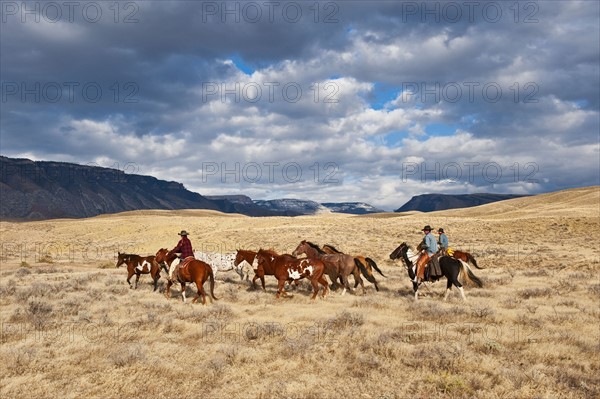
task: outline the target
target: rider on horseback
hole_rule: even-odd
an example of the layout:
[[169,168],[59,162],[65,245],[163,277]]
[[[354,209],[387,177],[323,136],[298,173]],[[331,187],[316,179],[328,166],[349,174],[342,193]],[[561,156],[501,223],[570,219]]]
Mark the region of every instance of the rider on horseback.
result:
[[[428,224],[421,230],[426,234],[421,245],[423,252],[417,262],[417,270],[415,280],[415,282],[423,281],[425,276],[425,267],[430,261],[437,262],[437,256],[438,248],[436,240],[434,236],[430,234],[432,229]],[[439,269],[439,266],[436,268]]]
[[182,264],[183,260],[190,256],[194,257],[191,241],[187,238],[188,234],[184,229],[178,234],[181,238],[176,247],[169,251],[168,255],[175,253],[180,253],[179,259],[179,263],[173,262],[169,269],[169,279],[172,280],[173,278],[173,272],[178,265]]
[[440,254],[445,255],[449,247],[449,243],[448,238],[445,233],[443,228],[439,228],[438,231],[439,236],[438,241],[440,249]]

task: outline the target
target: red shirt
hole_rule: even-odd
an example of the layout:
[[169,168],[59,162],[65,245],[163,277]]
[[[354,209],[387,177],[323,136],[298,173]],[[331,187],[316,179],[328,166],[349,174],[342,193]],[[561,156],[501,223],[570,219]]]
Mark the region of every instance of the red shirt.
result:
[[194,256],[191,241],[186,237],[188,236],[182,236],[182,237],[175,248],[170,251],[172,253],[181,253],[181,258],[185,259],[185,258],[190,256]]

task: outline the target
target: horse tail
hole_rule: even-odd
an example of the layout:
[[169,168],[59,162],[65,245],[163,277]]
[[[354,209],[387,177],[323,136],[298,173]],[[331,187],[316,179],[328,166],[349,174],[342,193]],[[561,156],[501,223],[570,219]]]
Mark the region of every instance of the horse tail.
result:
[[372,273],[370,273],[360,260],[356,258],[354,258],[355,265],[357,266],[366,279],[370,282],[375,285],[376,290],[379,291],[379,289],[377,285],[377,283]]
[[474,257],[469,253],[467,253],[467,258],[469,262],[473,264],[476,268],[481,269],[485,269],[481,267],[477,264],[477,263]]
[[365,258],[369,265],[374,269],[381,275],[384,277],[386,277],[381,271],[378,267],[374,260],[370,258],[366,257],[368,258]]
[[481,280],[474,274],[469,266],[466,262],[462,261],[460,261],[462,268],[463,275],[466,281],[472,283],[476,285],[480,288],[484,286]]
[[212,271],[212,268],[209,268],[210,289],[210,293],[211,297],[215,300],[217,300],[219,299],[215,297],[214,292],[215,280],[214,275]]

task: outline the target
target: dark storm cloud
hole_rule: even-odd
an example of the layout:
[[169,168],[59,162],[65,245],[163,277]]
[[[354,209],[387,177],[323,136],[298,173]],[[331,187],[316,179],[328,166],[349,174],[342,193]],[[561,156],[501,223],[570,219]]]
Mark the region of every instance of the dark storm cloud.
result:
[[[280,178],[276,189],[268,182],[239,182],[258,196],[274,192],[308,196],[319,195],[360,197],[390,208],[419,191],[483,190],[536,192],[582,184],[597,184],[597,160],[565,166],[565,159],[575,153],[597,155],[599,120],[599,2],[392,2],[152,2],[119,2],[118,15],[112,2],[80,2],[69,17],[63,3],[2,2],[0,78],[2,85],[0,142],[3,154],[82,162],[99,160],[137,162],[146,173],[183,181],[191,188],[212,192],[235,191],[237,186],[202,180],[202,161],[232,164],[247,162],[296,161],[305,165],[335,163],[344,179],[360,182],[356,187],[291,184]],[[442,182],[399,182],[400,164],[416,159],[444,163],[480,158],[497,159],[505,168],[516,162],[537,162],[539,182],[531,186],[519,181],[495,186],[484,179],[466,183],[468,187]],[[430,149],[438,139],[425,131],[434,124],[458,127],[441,145],[451,146],[467,137],[465,154],[438,153]],[[411,96],[391,97],[383,109],[372,109],[370,101],[380,95],[378,85],[388,87],[391,94],[418,89]],[[220,95],[222,90],[240,91],[253,85],[262,88],[262,95],[257,101]],[[299,101],[287,101],[281,93],[286,84],[302,88]],[[404,141],[388,144],[386,136],[399,133],[420,139],[421,145]],[[335,102],[328,103],[324,83],[336,91]],[[62,8],[62,18],[56,18],[51,3]],[[274,100],[267,95],[272,83],[277,83]],[[208,97],[206,89],[218,87],[219,92]],[[495,88],[503,90],[501,98],[493,98]],[[57,87],[63,96],[55,102]],[[316,100],[314,83],[320,83]],[[569,179],[575,169],[578,178]]]

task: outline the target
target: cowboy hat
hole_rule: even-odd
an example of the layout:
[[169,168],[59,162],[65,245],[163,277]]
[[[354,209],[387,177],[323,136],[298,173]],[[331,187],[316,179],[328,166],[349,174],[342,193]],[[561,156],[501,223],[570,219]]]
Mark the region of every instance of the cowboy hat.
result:
[[188,232],[184,230],[183,230],[179,233],[178,234],[178,235],[183,236],[187,236],[188,234]]
[[443,228],[439,228],[438,231],[438,233],[444,233],[444,229]]
[[421,230],[424,231],[432,231],[432,228],[428,225],[427,225]]

